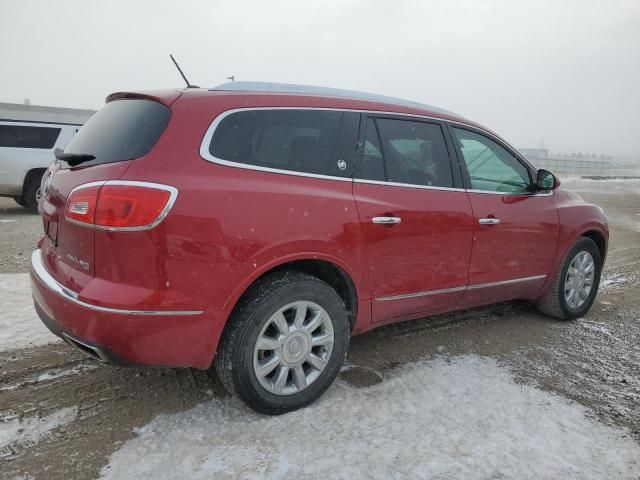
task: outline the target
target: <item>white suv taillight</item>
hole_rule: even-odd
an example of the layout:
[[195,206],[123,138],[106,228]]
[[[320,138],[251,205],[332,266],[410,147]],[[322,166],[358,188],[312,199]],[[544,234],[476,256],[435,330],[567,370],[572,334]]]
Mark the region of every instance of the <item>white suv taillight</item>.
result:
[[66,201],[65,212],[65,217],[75,223],[85,224],[91,227],[110,230],[141,230],[151,228],[159,223],[167,214],[175,201],[178,192],[175,187],[153,183],[133,181],[119,181],[95,182],[78,186],[71,193]]

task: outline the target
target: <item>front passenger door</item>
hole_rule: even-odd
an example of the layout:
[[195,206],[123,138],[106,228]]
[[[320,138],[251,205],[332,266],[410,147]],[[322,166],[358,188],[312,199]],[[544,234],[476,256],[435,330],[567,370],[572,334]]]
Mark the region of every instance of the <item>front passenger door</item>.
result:
[[550,272],[556,253],[559,225],[558,214],[552,199],[552,192],[531,192],[530,187],[532,182],[531,171],[517,156],[497,141],[474,129],[468,128],[452,127],[453,137],[457,145],[467,189],[473,212],[473,244],[469,272],[468,306],[486,304],[509,299],[535,297]]

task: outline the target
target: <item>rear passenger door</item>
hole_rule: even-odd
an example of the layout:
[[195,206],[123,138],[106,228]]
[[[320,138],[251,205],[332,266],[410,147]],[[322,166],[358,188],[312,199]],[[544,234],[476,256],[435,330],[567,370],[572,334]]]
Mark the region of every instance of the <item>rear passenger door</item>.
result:
[[373,322],[379,322],[454,308],[467,285],[472,236],[472,213],[467,195],[462,187],[460,171],[452,168],[453,146],[440,123],[413,118],[370,115],[363,119],[366,126],[364,135],[360,143],[358,164],[354,176],[354,194],[357,204],[371,289]]

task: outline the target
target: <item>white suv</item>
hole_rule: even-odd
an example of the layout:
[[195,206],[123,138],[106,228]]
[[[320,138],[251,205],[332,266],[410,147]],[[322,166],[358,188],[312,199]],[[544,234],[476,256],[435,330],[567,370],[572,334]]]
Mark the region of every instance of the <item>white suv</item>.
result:
[[43,173],[55,159],[54,154],[54,149],[63,148],[82,125],[76,124],[70,124],[0,120],[0,196],[11,197],[19,204],[35,212],[40,194],[40,185]]

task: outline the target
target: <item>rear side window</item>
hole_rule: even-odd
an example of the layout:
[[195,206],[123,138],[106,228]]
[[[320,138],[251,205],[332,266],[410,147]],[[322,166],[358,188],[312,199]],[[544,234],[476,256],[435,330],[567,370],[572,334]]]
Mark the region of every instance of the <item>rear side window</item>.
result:
[[447,148],[441,127],[437,124],[405,120],[368,118],[363,159],[363,176],[367,179],[426,186],[453,187],[453,177]]
[[171,113],[169,108],[164,105],[154,101],[141,99],[127,99],[109,102],[92,117],[86,123],[71,140],[64,149],[64,153],[87,154],[95,155],[95,159],[81,164],[85,166],[101,164],[133,159],[147,154],[153,147],[167,126]]
[[365,179],[380,181],[385,181],[386,177],[385,168],[378,133],[373,118],[367,118],[366,133],[362,164],[362,175]]
[[214,131],[209,148],[209,153],[215,158],[247,165],[316,174],[336,176],[350,176],[352,159],[355,153],[358,121],[357,114],[353,114],[330,110],[281,109],[276,110],[252,110],[236,112],[224,117]]
[[11,125],[0,125],[0,147],[30,148],[41,149],[49,149],[53,148],[60,133],[61,129],[52,127],[26,126]]

